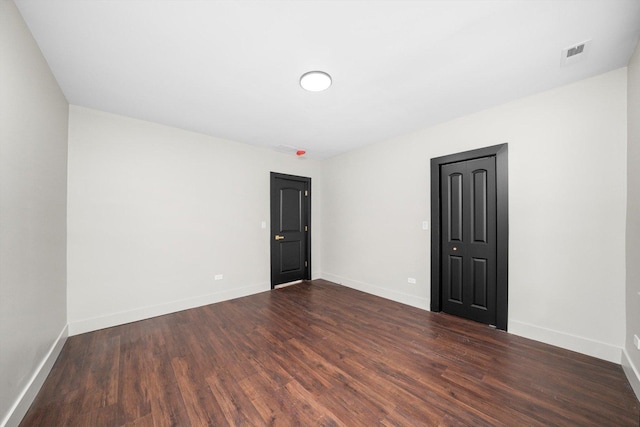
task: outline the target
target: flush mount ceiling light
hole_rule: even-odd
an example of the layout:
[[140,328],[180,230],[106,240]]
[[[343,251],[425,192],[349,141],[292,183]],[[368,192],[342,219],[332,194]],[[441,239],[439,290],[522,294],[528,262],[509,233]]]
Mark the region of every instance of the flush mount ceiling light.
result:
[[329,88],[332,82],[330,75],[328,73],[321,71],[309,71],[301,76],[300,82],[301,87],[308,91],[314,92],[318,92],[323,91]]

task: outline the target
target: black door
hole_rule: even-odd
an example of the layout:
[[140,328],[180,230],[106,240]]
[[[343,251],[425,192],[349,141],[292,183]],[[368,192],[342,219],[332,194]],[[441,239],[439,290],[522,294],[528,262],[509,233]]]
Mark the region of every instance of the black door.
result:
[[441,225],[441,270],[442,308],[445,312],[491,325],[496,325],[496,176],[495,157],[486,157],[477,159],[442,165],[440,169]]
[[310,279],[310,198],[311,178],[280,174],[271,172],[271,288],[279,284],[305,279]]

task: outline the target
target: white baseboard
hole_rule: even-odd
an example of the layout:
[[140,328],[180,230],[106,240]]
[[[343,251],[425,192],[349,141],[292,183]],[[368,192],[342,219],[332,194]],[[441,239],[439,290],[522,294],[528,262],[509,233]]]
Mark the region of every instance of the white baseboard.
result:
[[610,344],[604,343],[554,330],[552,330],[533,325],[527,323],[509,319],[508,326],[508,331],[513,334],[570,350],[615,363],[620,365],[621,361],[622,348]]
[[[556,346],[615,363],[621,364],[622,348],[582,337],[544,328],[519,321],[508,319],[508,331],[513,334]],[[322,273],[323,279],[371,294],[419,308],[429,310],[430,302],[427,298],[422,298],[390,290],[377,287],[373,285],[353,280],[329,273]]]
[[158,305],[145,307],[96,317],[73,321],[69,322],[69,335],[71,336],[146,319],[219,302],[250,295],[266,291],[270,289],[270,283],[261,283],[261,284],[240,288],[231,289],[220,292],[170,302]]
[[377,286],[327,273],[323,273],[322,278],[329,281],[367,293],[398,302],[418,308],[429,310],[430,302],[427,298],[418,297],[391,290],[378,287]]
[[624,371],[631,386],[635,393],[636,397],[640,400],[640,372],[637,366],[634,365],[630,358],[626,348],[622,351],[622,362],[621,364]]
[[26,386],[13,405],[5,417],[0,423],[0,427],[17,427],[24,417],[30,407],[51,370],[61,351],[68,336],[68,324],[63,329],[52,345],[48,352],[38,366]]

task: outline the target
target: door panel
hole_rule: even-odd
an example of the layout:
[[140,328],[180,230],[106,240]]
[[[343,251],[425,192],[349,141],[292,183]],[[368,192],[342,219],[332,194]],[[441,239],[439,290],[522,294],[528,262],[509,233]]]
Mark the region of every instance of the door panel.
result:
[[443,232],[441,236],[442,265],[442,307],[445,312],[489,324],[496,325],[496,190],[495,157],[483,158],[442,165],[440,178],[441,188],[441,216]]
[[473,185],[472,189],[473,193],[472,197],[473,209],[473,214],[471,227],[473,231],[473,237],[475,242],[487,243],[487,172],[484,170],[478,170],[473,172]]
[[463,228],[462,197],[462,175],[458,173],[454,173],[448,176],[449,182],[449,189],[448,187],[449,199],[448,201],[449,205],[449,227],[447,228],[449,232],[449,241],[463,241]]
[[280,224],[278,232],[293,231],[293,232],[301,230],[302,218],[302,204],[303,190],[299,188],[292,187],[290,188],[280,188],[280,201],[281,205],[280,216]]
[[299,240],[294,242],[288,241],[288,242],[279,242],[280,251],[281,265],[280,272],[283,273],[288,273],[302,270],[302,263],[304,256],[301,243]]
[[278,284],[305,279],[310,279],[310,194],[310,178],[279,174],[271,172],[271,282],[272,288]]
[[448,270],[449,274],[449,277],[446,283],[449,289],[449,301],[454,302],[461,303],[463,296],[463,285],[462,281],[463,277],[463,261],[461,257],[453,256],[449,256],[449,266]]
[[487,308],[487,260],[474,258],[472,261],[473,263],[473,301],[472,303],[474,307],[483,308]]

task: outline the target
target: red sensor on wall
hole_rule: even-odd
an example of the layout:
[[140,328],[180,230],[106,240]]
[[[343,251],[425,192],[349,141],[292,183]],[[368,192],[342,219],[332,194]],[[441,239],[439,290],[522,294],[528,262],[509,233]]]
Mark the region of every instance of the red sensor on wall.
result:
[[297,156],[302,156],[307,152],[304,150],[297,150],[296,153]]

